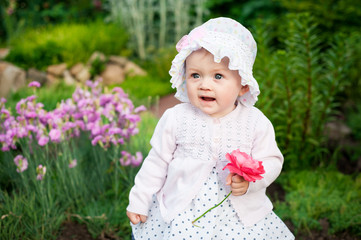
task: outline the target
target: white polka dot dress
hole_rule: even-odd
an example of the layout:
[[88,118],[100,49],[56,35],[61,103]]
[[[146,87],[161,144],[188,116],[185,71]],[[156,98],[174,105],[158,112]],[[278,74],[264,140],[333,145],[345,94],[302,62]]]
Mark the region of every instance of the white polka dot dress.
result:
[[294,236],[283,222],[276,214],[272,212],[259,222],[251,227],[244,227],[228,199],[215,209],[213,209],[195,223],[198,227],[192,225],[192,221],[194,220],[210,208],[222,201],[228,193],[221,185],[215,167],[198,194],[183,212],[179,213],[170,224],[165,223],[161,216],[158,203],[154,195],[152,207],[149,211],[147,222],[135,225],[131,224],[134,237],[135,240],[147,239],[202,239],[209,240],[224,239],[257,240],[294,239]]

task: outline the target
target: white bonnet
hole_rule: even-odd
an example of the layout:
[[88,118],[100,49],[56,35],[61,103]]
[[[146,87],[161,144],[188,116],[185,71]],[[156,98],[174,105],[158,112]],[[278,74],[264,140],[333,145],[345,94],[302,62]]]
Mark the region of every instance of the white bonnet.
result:
[[229,57],[229,70],[237,70],[242,79],[240,84],[249,86],[249,92],[237,98],[241,103],[249,107],[254,105],[260,92],[257,81],[254,79],[252,69],[256,57],[257,49],[256,43],[250,31],[233,19],[220,17],[208,21],[192,30],[189,34],[182,37],[176,46],[178,52],[173,61],[169,73],[171,77],[172,88],[177,88],[176,98],[183,102],[189,102],[186,89],[185,78],[185,68],[184,64],[187,57],[194,51],[203,48],[213,54],[215,62],[219,63],[223,57]]

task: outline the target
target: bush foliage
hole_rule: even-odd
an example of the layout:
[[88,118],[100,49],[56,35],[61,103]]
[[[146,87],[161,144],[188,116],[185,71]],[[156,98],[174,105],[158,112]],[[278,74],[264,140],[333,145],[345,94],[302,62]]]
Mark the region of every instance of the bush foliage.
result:
[[79,62],[87,62],[93,52],[98,51],[102,52],[107,55],[120,55],[129,54],[126,50],[126,44],[128,40],[128,36],[126,32],[118,26],[111,24],[106,24],[100,21],[86,24],[72,24],[66,23],[54,26],[50,26],[26,31],[20,38],[12,39],[9,44],[11,48],[10,54],[6,57],[6,61],[9,61],[25,69],[32,68],[43,70],[48,66],[54,64],[58,64],[64,62],[71,66]]
[[312,229],[322,229],[319,221],[326,218],[330,225],[328,233],[333,234],[347,230],[357,236],[361,236],[361,217],[359,213],[361,212],[361,174],[356,177],[341,174],[337,171],[330,169],[317,169],[314,171],[290,171],[282,175],[278,180],[285,189],[287,193],[285,202],[276,202],[275,210],[282,219],[290,219],[295,227],[297,231],[301,231],[306,232]]
[[331,120],[341,101],[339,97],[346,87],[351,85],[349,74],[350,66],[354,60],[351,56],[354,52],[347,37],[341,34],[336,34],[326,41],[320,37],[317,28],[317,24],[309,14],[289,15],[288,22],[288,31],[285,38],[281,39],[279,48],[273,49],[268,46],[270,40],[266,24],[256,25],[256,37],[260,51],[254,67],[255,75],[259,82],[261,91],[260,99],[257,104],[274,123],[279,145],[286,157],[286,168],[307,168],[316,166],[320,164],[329,164],[331,159],[325,158],[328,154],[324,132],[325,123]]

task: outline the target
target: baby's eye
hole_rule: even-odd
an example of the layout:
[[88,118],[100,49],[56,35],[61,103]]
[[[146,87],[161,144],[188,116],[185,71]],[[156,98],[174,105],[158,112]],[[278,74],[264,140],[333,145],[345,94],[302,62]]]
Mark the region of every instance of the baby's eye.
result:
[[216,78],[218,80],[223,78],[224,77],[220,74],[216,74],[215,76],[215,80]]
[[195,78],[200,78],[200,75],[198,73],[194,73],[190,75],[192,76],[190,77]]

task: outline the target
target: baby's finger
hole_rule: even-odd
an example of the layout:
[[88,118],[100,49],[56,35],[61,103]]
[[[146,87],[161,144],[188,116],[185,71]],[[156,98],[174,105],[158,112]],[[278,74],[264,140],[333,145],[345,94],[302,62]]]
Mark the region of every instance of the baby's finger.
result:
[[241,196],[245,194],[246,192],[246,190],[242,188],[240,189],[232,189],[232,194],[235,196]]
[[146,222],[147,218],[147,216],[141,215],[140,216],[140,220],[142,223]]
[[141,220],[139,215],[134,213],[130,212],[127,211],[127,215],[129,219],[132,223],[133,224],[135,225],[139,223],[140,221]]
[[232,182],[235,183],[240,183],[244,181],[245,181],[243,177],[237,174],[236,174],[232,176]]
[[233,173],[229,173],[226,178],[226,185],[230,185],[232,182],[232,177],[237,174]]

